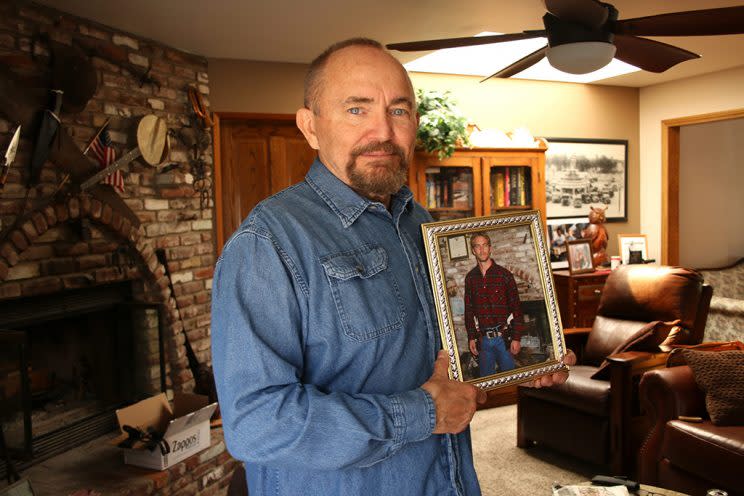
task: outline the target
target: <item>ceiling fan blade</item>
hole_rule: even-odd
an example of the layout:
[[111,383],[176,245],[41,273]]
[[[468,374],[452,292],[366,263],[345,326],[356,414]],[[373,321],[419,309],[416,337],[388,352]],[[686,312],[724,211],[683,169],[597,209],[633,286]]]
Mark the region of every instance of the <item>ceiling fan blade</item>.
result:
[[508,78],[523,71],[540,61],[545,55],[547,49],[547,45],[517,61],[480,81],[481,83],[493,77],[504,78]]
[[529,39],[546,36],[545,30],[533,30],[520,33],[471,37],[454,38],[434,40],[429,40],[413,42],[395,43],[386,45],[388,49],[403,51],[413,51],[432,50],[470,46]]
[[616,34],[623,34],[641,36],[694,36],[744,34],[744,6],[731,7],[680,12],[628,19],[617,21],[613,29]]
[[677,64],[692,59],[699,58],[699,55],[675,46],[648,39],[625,35],[615,35],[614,42],[616,49],[615,58],[647,71],[659,73],[667,70]]
[[592,28],[596,28],[603,25],[607,21],[609,14],[609,10],[607,7],[596,0],[543,0],[546,10],[563,21],[574,22]]

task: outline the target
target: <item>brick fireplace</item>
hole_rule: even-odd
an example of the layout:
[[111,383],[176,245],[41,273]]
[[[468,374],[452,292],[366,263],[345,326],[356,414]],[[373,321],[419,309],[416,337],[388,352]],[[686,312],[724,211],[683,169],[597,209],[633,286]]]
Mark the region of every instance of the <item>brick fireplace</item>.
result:
[[[49,363],[58,363],[55,378],[79,385],[86,365],[79,357],[92,354],[84,343],[91,338],[101,348],[124,344],[124,356],[111,358],[133,364],[132,373],[100,387],[99,395],[117,396],[108,406],[165,388],[168,393],[193,390],[194,382],[183,343],[187,337],[200,363],[210,364],[210,289],[216,250],[213,237],[213,202],[199,194],[194,185],[202,171],[211,178],[212,146],[197,152],[175,136],[199,133],[187,93],[189,86],[196,88],[208,107],[209,83],[206,59],[29,2],[14,0],[0,3],[0,55],[7,70],[0,71],[0,78],[16,76],[33,92],[33,83],[44,81],[50,70],[50,52],[34,38],[41,31],[58,43],[69,45],[80,36],[126,54],[126,61],[157,79],[158,84],[141,83],[126,69],[99,57],[90,57],[99,81],[95,92],[81,112],[61,112],[61,133],[66,133],[82,151],[106,120],[117,158],[136,146],[133,130],[140,117],[152,113],[164,119],[173,134],[166,168],[159,169],[137,159],[124,169],[124,190],[112,199],[80,191],[75,179],[66,175],[64,167],[47,160],[36,183],[29,179],[29,164],[34,147],[35,129],[23,126],[18,154],[0,194],[0,309],[44,307],[47,302],[64,302],[66,297],[89,302],[121,291],[122,299],[84,312],[67,312],[35,322],[0,317],[1,330],[23,332],[26,345],[46,350],[28,364],[32,390],[49,370]],[[0,107],[0,145],[4,150],[18,121]],[[231,473],[231,464],[198,482],[215,488],[224,486]],[[70,331],[67,339],[43,329],[48,326],[80,328],[82,322],[101,329]],[[216,448],[218,456],[208,461],[229,459],[220,440]],[[170,278],[155,253],[165,249]],[[0,380],[11,366],[0,362]],[[106,329],[110,337],[89,338]],[[11,379],[0,392],[9,397]],[[126,316],[126,333],[120,329],[122,314]],[[67,342],[77,333],[78,344]],[[126,388],[128,396],[113,393]]]

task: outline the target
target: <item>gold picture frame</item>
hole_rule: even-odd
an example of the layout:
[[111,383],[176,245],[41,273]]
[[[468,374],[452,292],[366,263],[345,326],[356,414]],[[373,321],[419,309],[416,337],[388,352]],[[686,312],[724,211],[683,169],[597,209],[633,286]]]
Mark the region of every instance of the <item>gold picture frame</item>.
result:
[[[448,352],[450,360],[449,374],[451,378],[472,384],[483,389],[492,389],[529,381],[568,368],[562,363],[567,351],[563,334],[541,217],[537,210],[517,213],[432,222],[423,225],[422,229],[443,348]],[[503,280],[508,313],[486,313],[478,302],[483,295],[473,282],[479,273],[490,284],[499,285]],[[469,256],[452,259],[449,255],[449,239],[453,236],[465,236]],[[505,357],[504,350],[511,354],[513,369]],[[489,256],[484,256],[485,248],[479,245],[488,244]],[[488,267],[483,274],[481,265]]]

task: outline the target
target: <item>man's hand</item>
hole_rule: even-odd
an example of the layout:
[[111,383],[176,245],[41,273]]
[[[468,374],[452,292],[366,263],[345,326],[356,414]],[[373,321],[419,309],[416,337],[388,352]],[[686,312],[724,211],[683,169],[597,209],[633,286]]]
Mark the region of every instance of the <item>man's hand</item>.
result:
[[[528,386],[538,388],[551,386],[565,383],[568,378],[568,371],[560,371],[553,374],[540,377],[531,382],[526,384]],[[569,366],[574,365],[577,359],[573,351],[569,349],[564,358],[563,363]]]
[[516,339],[511,341],[510,347],[510,351],[512,355],[518,355],[521,349],[521,341]]
[[470,351],[473,356],[478,356],[479,354],[477,347],[477,340],[469,340],[469,347]]
[[448,354],[444,351],[440,351],[435,362],[433,374],[421,387],[430,394],[435,404],[436,416],[436,422],[433,434],[456,434],[462,432],[469,424],[476,410],[476,404],[483,404],[486,400],[486,392],[472,385],[450,379],[448,375]]

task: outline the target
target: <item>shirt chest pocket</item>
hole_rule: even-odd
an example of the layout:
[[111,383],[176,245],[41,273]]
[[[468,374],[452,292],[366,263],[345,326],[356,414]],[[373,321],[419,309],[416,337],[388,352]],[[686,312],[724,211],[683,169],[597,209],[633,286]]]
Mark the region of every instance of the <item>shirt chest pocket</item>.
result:
[[395,277],[388,268],[388,259],[386,251],[380,247],[364,246],[354,250],[330,255],[320,259],[328,280],[332,296],[345,334],[356,341],[364,341],[376,338],[401,328],[405,316],[405,312],[399,288]]

